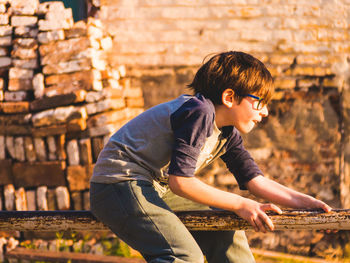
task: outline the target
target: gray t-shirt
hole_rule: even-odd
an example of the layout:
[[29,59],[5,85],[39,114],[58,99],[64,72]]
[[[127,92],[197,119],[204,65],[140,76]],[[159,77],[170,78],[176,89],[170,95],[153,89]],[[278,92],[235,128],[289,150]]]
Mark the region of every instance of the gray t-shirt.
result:
[[235,127],[229,126],[218,129],[215,123],[215,108],[212,102],[200,94],[194,95],[183,95],[169,102],[150,108],[126,124],[113,135],[101,152],[95,165],[91,182],[100,183],[114,183],[129,180],[145,180],[159,184],[166,184],[169,174],[189,177],[193,176],[206,166],[219,157],[223,159],[229,169],[234,175],[241,189],[246,189],[245,183],[262,173],[250,155],[244,148],[242,144],[242,138]]

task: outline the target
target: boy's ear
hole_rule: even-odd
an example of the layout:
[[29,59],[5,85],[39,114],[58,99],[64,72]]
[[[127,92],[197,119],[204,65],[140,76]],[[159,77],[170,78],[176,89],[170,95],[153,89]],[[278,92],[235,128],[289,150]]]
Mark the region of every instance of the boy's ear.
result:
[[229,108],[231,108],[233,105],[235,101],[235,96],[234,98],[235,91],[234,93],[233,89],[227,88],[229,89],[224,90],[222,94],[222,101],[223,105],[224,105]]

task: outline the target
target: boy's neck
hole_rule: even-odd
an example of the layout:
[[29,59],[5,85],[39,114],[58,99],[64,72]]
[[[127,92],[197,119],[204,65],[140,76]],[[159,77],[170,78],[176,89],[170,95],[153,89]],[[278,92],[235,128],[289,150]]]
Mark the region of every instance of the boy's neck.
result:
[[226,121],[225,121],[227,118],[227,114],[226,110],[227,108],[223,105],[214,105],[215,109],[215,120],[216,126],[220,129],[225,126],[227,126]]

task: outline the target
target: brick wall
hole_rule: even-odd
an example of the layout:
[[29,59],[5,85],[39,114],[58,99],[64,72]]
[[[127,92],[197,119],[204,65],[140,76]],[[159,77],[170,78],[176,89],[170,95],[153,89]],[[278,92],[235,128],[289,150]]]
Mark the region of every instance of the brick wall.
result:
[[[271,0],[264,1],[250,0],[190,0],[186,1],[170,0],[159,1],[151,0],[101,0],[99,16],[108,31],[114,38],[114,46],[109,59],[112,65],[126,64],[127,74],[134,84],[143,87],[146,108],[171,99],[186,91],[185,87],[192,79],[203,59],[207,54],[230,50],[238,50],[250,53],[264,62],[271,72],[275,80],[276,95],[270,106],[270,116],[250,134],[244,136],[246,145],[267,176],[298,190],[305,192],[323,200],[335,207],[350,208],[350,164],[349,122],[350,110],[349,84],[350,60],[350,1],[346,0],[337,1]],[[308,255],[331,256],[343,254],[342,248],[349,238],[339,235],[337,242],[329,236],[308,232],[290,232],[277,235],[257,235],[250,233],[250,242],[256,246]],[[221,188],[239,192],[233,177],[227,176],[226,170],[221,163],[214,163],[203,175],[202,179]]]

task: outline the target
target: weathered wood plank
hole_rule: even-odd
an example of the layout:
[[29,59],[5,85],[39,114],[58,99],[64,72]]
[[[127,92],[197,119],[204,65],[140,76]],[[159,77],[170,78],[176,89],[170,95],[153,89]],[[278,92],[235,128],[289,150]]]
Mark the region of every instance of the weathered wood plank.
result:
[[[108,229],[100,222],[88,211],[0,211],[0,230],[37,231],[66,231],[70,230],[79,231],[85,230],[96,231]],[[311,230],[315,229],[319,230],[326,229],[350,230],[350,209],[336,209],[329,213],[318,210],[283,210],[283,214],[279,215],[272,213],[268,213],[274,223],[276,230],[287,230],[298,229]],[[252,227],[244,220],[240,218],[232,212],[224,211],[188,211],[184,212],[175,212],[179,217],[189,230],[211,231],[234,230],[252,230]]]
[[5,258],[9,259],[13,259],[35,261],[43,261],[62,262],[64,263],[69,261],[73,263],[83,262],[86,263],[101,263],[99,262],[106,263],[145,263],[144,259],[134,258],[127,258],[116,256],[107,256],[90,254],[84,253],[62,252],[56,252],[41,250],[27,249],[18,247],[13,250],[5,252]]

